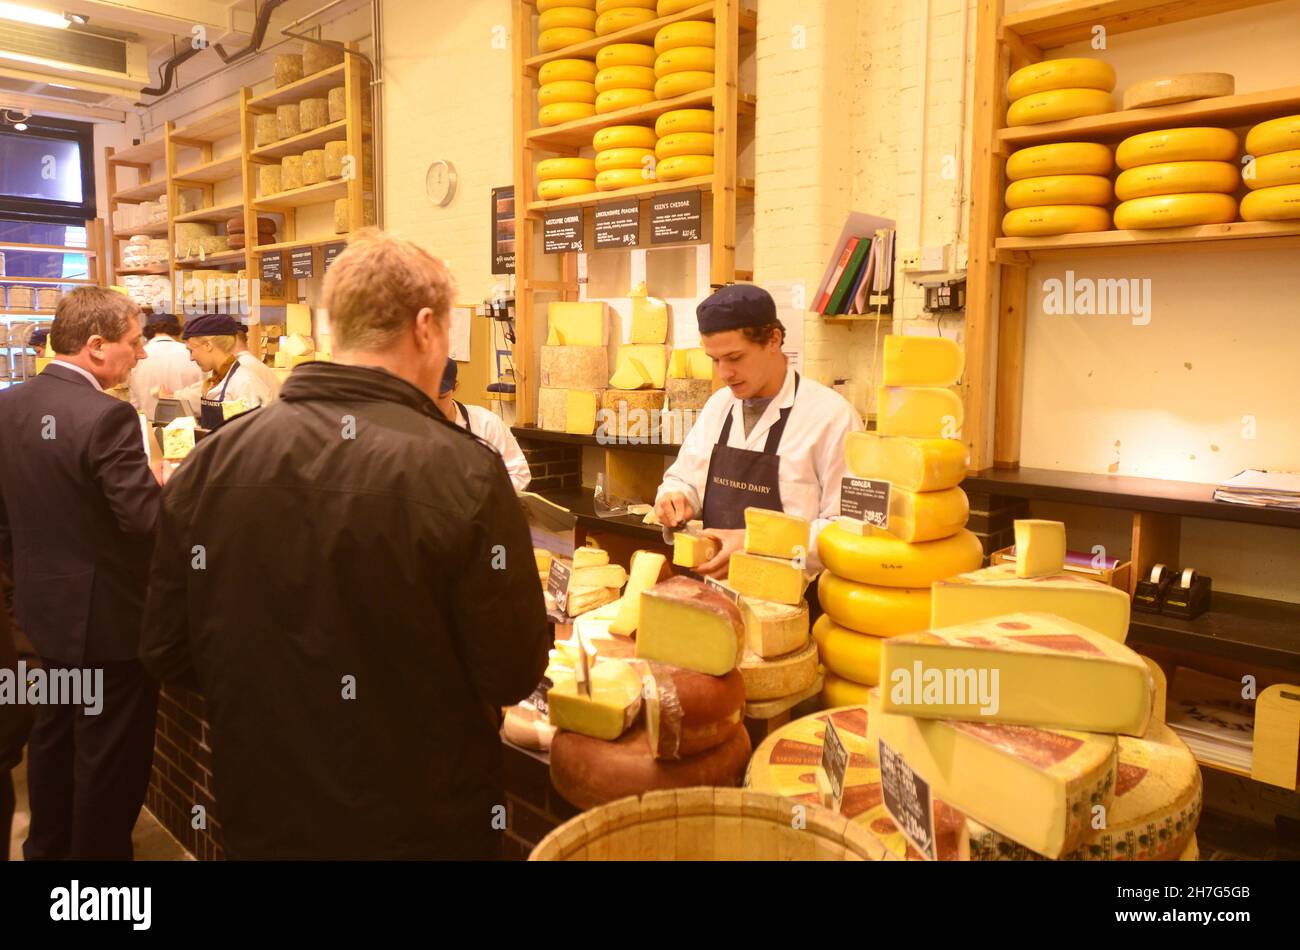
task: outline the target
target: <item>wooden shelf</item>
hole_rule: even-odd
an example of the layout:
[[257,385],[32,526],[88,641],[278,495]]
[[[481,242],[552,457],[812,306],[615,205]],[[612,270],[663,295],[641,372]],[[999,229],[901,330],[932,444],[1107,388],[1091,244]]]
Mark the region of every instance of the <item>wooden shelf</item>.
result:
[[214,223],[224,223],[235,216],[242,215],[244,208],[242,201],[230,204],[221,205],[189,212],[173,217],[173,223],[209,222]]
[[[62,245],[53,245],[14,243],[6,243],[0,242],[0,252],[25,252],[48,253],[60,253],[66,255],[79,255],[91,257],[95,256],[95,252],[86,248],[79,248]],[[4,275],[0,273],[0,280]]]
[[714,177],[710,175],[690,178],[672,182],[652,182],[642,186],[611,191],[601,191],[558,199],[533,201],[529,208],[530,214],[537,214],[553,209],[591,206],[601,202],[632,198],[648,198],[657,194],[696,189],[706,191],[712,187]]
[[166,193],[168,185],[166,178],[146,182],[120,190],[113,194],[113,199],[119,202],[140,203],[156,200]]
[[170,267],[162,265],[145,268],[120,268],[114,271],[115,276],[163,276],[168,275],[170,271]]
[[276,159],[289,155],[298,155],[309,149],[321,146],[330,141],[345,141],[347,121],[344,119],[272,144],[253,149],[250,154],[251,158]]
[[1300,111],[1300,85],[1150,108],[1129,110],[1035,125],[1004,128],[998,132],[998,142],[1004,155],[1018,148],[1036,144],[1066,141],[1115,141],[1136,133],[1174,127],[1189,126],[1240,127]]
[[216,160],[182,171],[175,172],[174,179],[183,191],[191,186],[207,185],[242,177],[243,158],[241,154],[237,153],[225,158]]
[[295,208],[313,205],[331,203],[335,200],[348,197],[348,182],[344,180],[335,180],[307,186],[289,191],[259,197],[254,202],[254,209],[274,211],[280,208]]
[[206,256],[205,260],[192,259],[175,261],[175,266],[179,269],[203,269],[211,267],[233,264],[243,264],[246,260],[246,254],[243,249],[224,251]]
[[144,142],[138,145],[131,146],[115,151],[111,159],[112,162],[120,164],[151,164],[164,158],[165,154],[165,140],[161,138],[156,140]]
[[[713,90],[705,89],[669,99],[656,101],[553,126],[536,128],[526,134],[528,146],[541,149],[568,150],[591,147],[595,133],[606,126],[629,124],[650,124],[662,114],[677,109],[714,107]],[[754,95],[739,95],[738,107],[741,114],[753,114],[756,102]]]
[[44,278],[22,277],[7,275],[0,275],[0,285],[18,284],[59,285],[95,285],[97,281],[83,278]]
[[169,232],[168,222],[161,222],[142,226],[113,231],[113,237],[120,240],[126,240],[134,236],[165,237]]
[[279,251],[286,251],[306,247],[323,247],[340,243],[346,243],[348,234],[341,234],[321,238],[296,240],[265,245],[257,245],[252,249],[256,253]]
[[1076,42],[1091,40],[1097,26],[1104,27],[1107,34],[1117,34],[1160,26],[1271,3],[1275,0],[1121,0],[1066,0],[1023,12],[1004,16],[1001,21],[1002,31],[1015,35],[1026,44],[1042,49],[1053,48]]
[[1214,591],[1212,595],[1211,609],[1192,621],[1161,614],[1151,614],[1133,611],[1131,615],[1129,643],[1144,643],[1185,650],[1292,671],[1300,671],[1300,605]]
[[511,430],[517,438],[539,441],[544,441],[604,449],[630,451],[676,457],[681,449],[681,444],[652,443],[606,444],[599,442],[595,435],[581,435],[540,429],[534,426],[512,426]]
[[182,147],[195,147],[199,145],[207,145],[240,134],[241,128],[240,108],[236,107],[212,114],[187,125],[174,130],[171,135],[172,141]]
[[329,89],[339,87],[344,84],[346,62],[304,78],[293,83],[249,99],[248,104],[251,109],[268,111],[280,105],[296,103],[305,98],[325,98]]
[[835,326],[851,326],[873,324],[888,320],[892,323],[893,317],[892,313],[882,311],[881,313],[864,315],[860,314],[823,316],[818,315],[823,324]]
[[[657,32],[667,25],[686,20],[701,20],[714,21],[714,2],[706,2],[691,7],[676,14],[655,19],[643,24],[546,53],[540,53],[527,58],[524,64],[526,69],[535,70],[554,59],[571,58],[594,59],[597,52],[605,46],[616,43],[652,43]],[[739,17],[741,31],[751,31],[755,29],[757,18],[753,10],[741,10]]]
[[1092,232],[1037,238],[1020,238],[1004,237],[996,240],[995,247],[1000,255],[1026,251],[1033,259],[1057,252],[1071,252],[1099,248],[1199,244],[1209,242],[1237,242],[1239,247],[1255,250],[1273,244],[1300,244],[1300,220],[1283,222],[1235,222],[1227,224],[1162,229]]

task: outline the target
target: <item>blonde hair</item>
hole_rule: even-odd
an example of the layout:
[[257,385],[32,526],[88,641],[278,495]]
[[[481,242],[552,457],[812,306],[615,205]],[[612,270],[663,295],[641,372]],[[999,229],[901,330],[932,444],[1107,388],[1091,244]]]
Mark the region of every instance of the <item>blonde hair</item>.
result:
[[331,265],[324,284],[324,302],[329,314],[331,332],[338,348],[346,350],[378,350],[390,345],[414,320],[421,309],[430,308],[440,323],[448,318],[455,291],[454,281],[445,264],[414,243],[391,236],[376,228],[368,228],[356,233],[349,242],[349,246]]
[[233,351],[237,343],[237,337],[232,335],[219,335],[213,336],[205,337],[217,351],[228,355]]

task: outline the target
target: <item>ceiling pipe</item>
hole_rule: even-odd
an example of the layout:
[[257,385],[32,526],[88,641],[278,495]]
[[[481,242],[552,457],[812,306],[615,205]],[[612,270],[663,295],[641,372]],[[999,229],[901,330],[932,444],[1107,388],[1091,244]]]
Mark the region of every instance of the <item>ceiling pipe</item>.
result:
[[[221,44],[216,44],[212,47],[224,63],[230,63],[256,53],[265,37],[272,12],[288,0],[268,0],[259,10],[254,32],[249,45],[242,49],[228,53]],[[192,43],[189,48],[173,56],[159,67],[160,82],[158,86],[142,89],[138,95],[142,96],[159,97],[170,91],[174,82],[177,67],[183,64],[207,48],[206,46],[195,47]],[[143,107],[147,104],[141,102],[136,105]]]

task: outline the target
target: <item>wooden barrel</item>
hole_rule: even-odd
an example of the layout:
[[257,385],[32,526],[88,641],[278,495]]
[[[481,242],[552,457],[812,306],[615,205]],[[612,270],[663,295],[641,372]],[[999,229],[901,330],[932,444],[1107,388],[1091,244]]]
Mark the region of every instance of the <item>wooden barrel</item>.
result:
[[529,861],[710,860],[880,860],[886,858],[884,846],[866,829],[821,806],[790,801],[779,796],[742,789],[712,787],[654,791],[612,802],[581,814],[552,831],[530,855]]

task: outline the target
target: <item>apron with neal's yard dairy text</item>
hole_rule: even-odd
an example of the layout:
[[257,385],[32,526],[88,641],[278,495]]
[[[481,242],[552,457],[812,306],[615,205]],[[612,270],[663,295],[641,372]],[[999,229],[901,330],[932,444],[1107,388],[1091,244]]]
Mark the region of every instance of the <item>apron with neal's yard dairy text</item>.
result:
[[[778,450],[794,402],[780,411],[779,419],[769,430],[763,452],[733,448],[727,445],[733,421],[733,413],[729,411],[718,441],[712,451],[705,490],[702,519],[705,529],[739,529],[745,527],[744,510],[749,507],[783,511],[779,480],[780,460]],[[797,399],[800,376],[795,373],[795,395]]]
[[229,372],[225,378],[219,397],[215,400],[210,399],[206,396],[202,397],[200,403],[200,427],[213,432],[225,423],[223,405],[230,382],[242,364],[236,358]]

